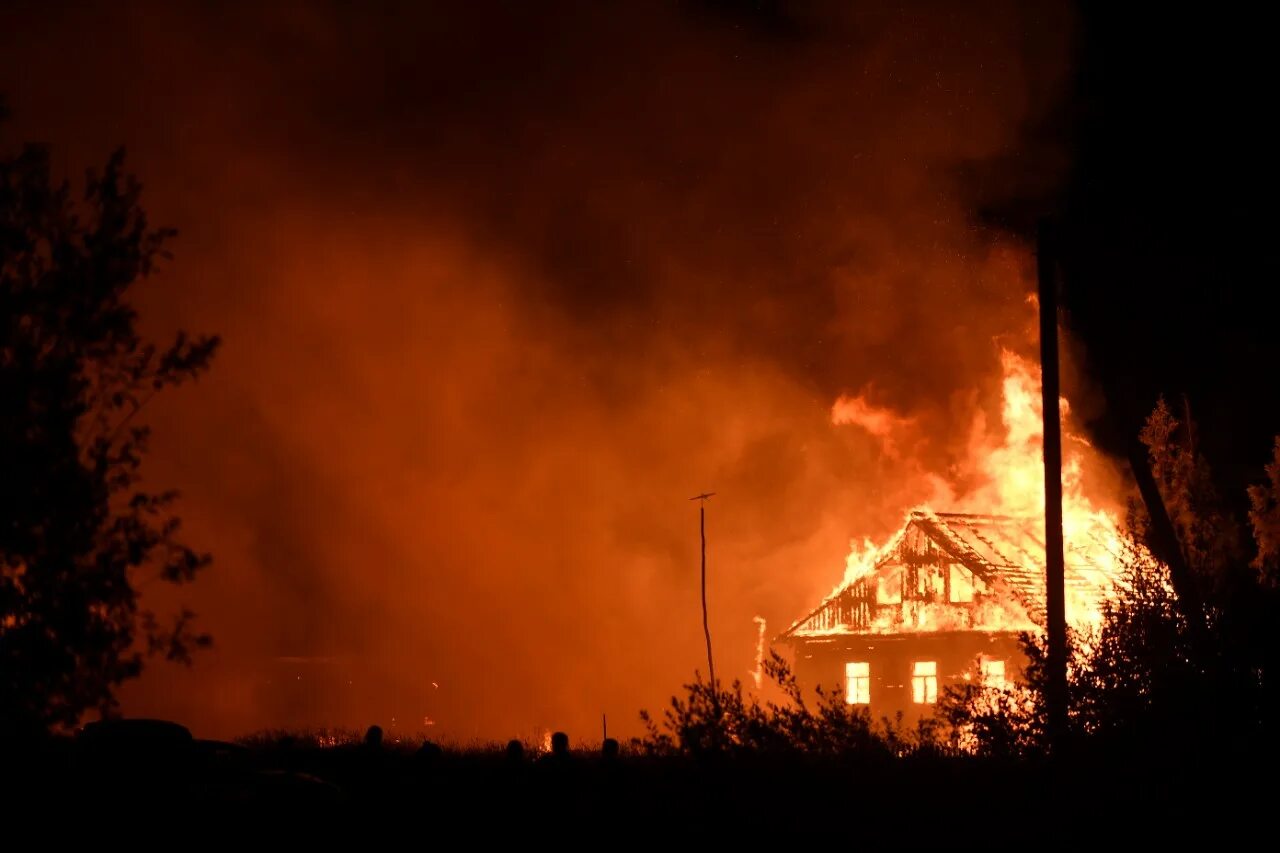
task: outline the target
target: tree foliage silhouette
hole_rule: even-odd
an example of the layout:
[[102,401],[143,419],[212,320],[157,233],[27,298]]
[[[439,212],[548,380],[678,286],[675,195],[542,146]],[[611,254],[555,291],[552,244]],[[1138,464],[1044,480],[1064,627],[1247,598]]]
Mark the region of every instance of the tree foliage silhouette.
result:
[[[1076,747],[1089,747],[1114,755],[1167,753],[1175,743],[1180,750],[1244,748],[1273,737],[1280,704],[1280,645],[1274,628],[1280,602],[1270,571],[1280,456],[1266,471],[1269,483],[1251,488],[1253,511],[1249,517],[1258,555],[1250,564],[1240,536],[1245,527],[1216,492],[1208,463],[1195,447],[1195,424],[1176,419],[1162,399],[1148,418],[1140,436],[1189,568],[1197,579],[1206,608],[1200,617],[1189,617],[1179,605],[1167,567],[1151,556],[1148,518],[1141,506],[1131,506],[1119,557],[1122,573],[1114,597],[1104,605],[1101,625],[1072,635],[1070,732]],[[1031,755],[1047,750],[1043,709],[1045,647],[1040,635],[1024,635],[1022,642],[1028,662],[1023,683],[1001,690],[973,685],[950,689],[940,706],[941,714],[972,750],[991,755]],[[1201,630],[1192,630],[1189,618],[1202,618]]]
[[800,757],[866,760],[875,761],[897,755],[920,754],[937,749],[941,743],[935,722],[925,717],[913,726],[905,725],[901,715],[876,721],[865,708],[845,703],[843,694],[815,686],[816,703],[811,703],[788,663],[774,650],[762,663],[763,670],[782,702],[766,701],[745,693],[741,682],[736,680],[729,686],[704,680],[696,671],[694,682],[684,685],[684,695],[673,696],[661,719],[643,710],[640,715],[647,734],[632,745],[651,755],[727,756],[762,755],[793,759]]
[[69,183],[52,179],[48,149],[28,144],[18,154],[0,158],[0,731],[33,731],[74,724],[88,709],[111,710],[117,685],[140,673],[145,655],[158,654],[183,662],[210,638],[194,631],[189,610],[164,621],[138,604],[138,577],[144,572],[177,584],[192,580],[210,559],[179,541],[180,523],[174,512],[175,492],[144,489],[139,476],[150,433],[137,414],[156,393],[196,377],[210,365],[219,338],[178,335],[165,347],[142,337],[129,291],[153,273],[175,231],[151,228],[139,203],[140,184],[123,169],[123,151],[116,151],[100,174],[89,172],[81,199],[74,197]]

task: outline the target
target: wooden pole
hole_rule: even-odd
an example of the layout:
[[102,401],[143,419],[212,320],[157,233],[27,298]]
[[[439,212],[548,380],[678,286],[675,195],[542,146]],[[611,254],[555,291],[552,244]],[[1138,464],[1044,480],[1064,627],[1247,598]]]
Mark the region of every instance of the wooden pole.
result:
[[710,636],[706,586],[706,545],[705,522],[705,500],[700,505],[701,564],[701,598],[704,633],[706,642],[709,676],[713,692],[716,688],[716,681],[714,670],[711,635]]
[[718,706],[718,699],[712,651],[712,644],[709,626],[706,586],[706,552],[705,507],[706,501],[716,493],[704,493],[690,500],[698,500],[700,505],[701,573],[701,597],[702,615],[707,655],[709,677],[713,696]]
[[1062,518],[1062,465],[1058,339],[1058,304],[1051,227],[1047,221],[1040,221],[1037,256],[1042,384],[1043,432],[1043,449],[1045,493],[1046,599],[1047,618],[1046,701],[1051,749],[1060,746],[1067,727],[1068,688],[1067,683],[1067,644],[1065,606],[1065,575]]

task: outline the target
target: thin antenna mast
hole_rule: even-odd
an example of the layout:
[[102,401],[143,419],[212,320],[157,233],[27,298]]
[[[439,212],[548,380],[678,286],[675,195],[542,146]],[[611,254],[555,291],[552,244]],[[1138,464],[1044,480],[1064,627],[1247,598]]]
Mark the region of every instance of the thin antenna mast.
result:
[[706,586],[706,543],[705,520],[705,505],[707,500],[717,494],[713,492],[705,492],[689,500],[699,501],[701,548],[701,599],[703,624],[706,644],[709,676],[713,697],[718,697],[714,668],[711,637],[709,627]]

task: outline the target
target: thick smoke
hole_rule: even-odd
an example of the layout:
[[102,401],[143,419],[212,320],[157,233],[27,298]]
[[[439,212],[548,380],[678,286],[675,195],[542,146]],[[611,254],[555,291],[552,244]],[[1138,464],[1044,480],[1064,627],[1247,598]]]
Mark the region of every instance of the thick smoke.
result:
[[[150,475],[183,491],[190,538],[216,553],[215,567],[188,589],[144,588],[150,605],[191,604],[217,643],[190,671],[158,664],[125,692],[125,711],[181,718],[202,734],[228,735],[266,726],[371,723],[417,730],[428,716],[448,736],[511,737],[549,725],[590,737],[608,712],[611,732],[634,732],[637,709],[657,706],[704,662],[698,609],[697,492],[715,490],[709,509],[711,623],[721,676],[748,678],[756,655],[756,614],[780,631],[839,579],[850,538],[882,534],[927,493],[903,471],[951,472],[979,408],[998,418],[999,348],[1026,345],[1026,252],[974,224],[984,194],[1053,168],[1010,156],[1058,86],[1069,48],[1067,18],[994,1],[964,8],[803,2],[761,14],[756,5],[462,4],[220,11],[206,4],[12,8],[0,30],[0,79],[16,118],[0,128],[0,144],[47,138],[72,176],[124,141],[155,221],[180,227],[175,259],[145,288],[142,310],[158,335],[178,326],[222,333],[226,346],[212,375],[148,412],[158,435]],[[912,422],[927,439],[890,453],[867,431],[831,425],[832,403],[845,391]]]

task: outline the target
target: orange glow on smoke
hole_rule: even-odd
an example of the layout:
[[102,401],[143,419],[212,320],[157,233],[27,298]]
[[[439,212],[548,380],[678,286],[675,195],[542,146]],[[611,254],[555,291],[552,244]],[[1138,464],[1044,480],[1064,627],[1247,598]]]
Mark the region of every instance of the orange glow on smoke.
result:
[[[611,735],[640,734],[637,709],[660,707],[706,660],[699,601],[698,492],[708,491],[708,595],[717,674],[726,681],[760,672],[760,622],[783,627],[824,592],[853,535],[883,542],[906,507],[995,509],[973,490],[977,460],[1013,465],[994,450],[999,339],[1023,324],[1030,266],[1023,247],[972,220],[991,181],[969,178],[1014,150],[1039,180],[1057,164],[1028,161],[1021,136],[1069,70],[1071,6],[1061,2],[1029,18],[1013,0],[982,0],[944,16],[917,15],[893,2],[785,4],[800,26],[781,39],[739,18],[686,3],[584,4],[563,16],[533,4],[513,18],[467,3],[444,17],[419,3],[394,16],[348,13],[324,4],[216,4],[147,0],[128,16],[104,2],[96,13],[0,26],[0,72],[13,113],[0,135],[50,141],[72,179],[125,142],[153,224],[179,227],[174,259],[139,294],[140,317],[161,338],[177,328],[220,333],[226,343],[210,376],[147,407],[155,431],[148,480],[181,491],[184,531],[215,563],[195,585],[148,585],[142,605],[164,612],[189,605],[216,644],[189,669],[158,661],[121,693],[124,714],[179,719],[202,736],[230,737],[261,728],[420,728],[436,739],[540,737],[543,728],[588,738],[607,711]],[[1035,490],[1009,476],[1003,501]]]

